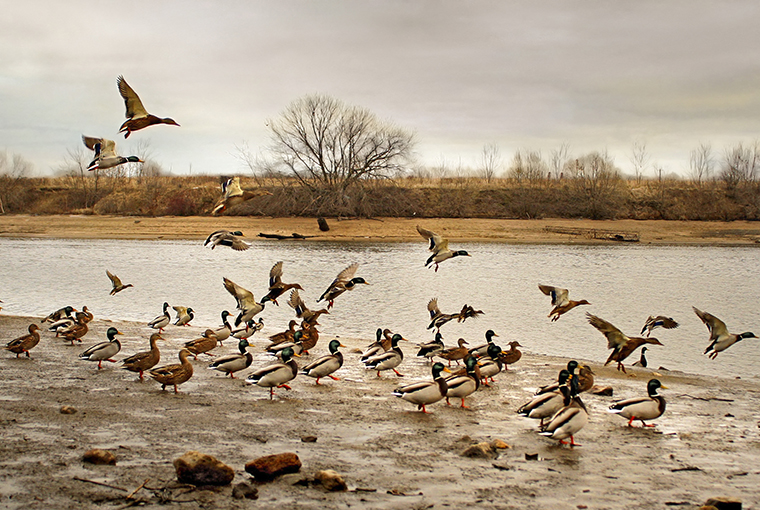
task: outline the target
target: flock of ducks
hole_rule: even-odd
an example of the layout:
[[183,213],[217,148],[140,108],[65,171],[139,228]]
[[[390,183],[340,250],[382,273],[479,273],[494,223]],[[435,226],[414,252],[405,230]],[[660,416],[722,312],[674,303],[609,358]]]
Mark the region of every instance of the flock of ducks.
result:
[[[304,288],[297,283],[283,283],[283,264],[280,260],[269,271],[268,293],[258,302],[253,293],[225,277],[222,285],[236,301],[237,315],[231,325],[232,314],[226,310],[221,312],[222,326],[216,329],[206,329],[201,337],[186,342],[178,353],[179,363],[156,367],[161,359],[159,345],[164,331],[172,322],[168,303],[163,303],[163,312],[146,325],[157,331],[150,336],[148,350],[121,359],[121,368],[136,373],[141,382],[145,372],[164,389],[171,387],[178,393],[178,387],[193,377],[194,369],[190,358],[204,354],[214,358],[207,368],[231,376],[253,366],[250,338],[263,327],[263,319],[253,320],[270,302],[279,307],[278,299],[290,292],[287,302],[297,317],[290,321],[286,330],[270,336],[266,349],[277,361],[255,369],[244,381],[267,389],[272,400],[276,388],[292,389],[288,384],[300,374],[313,378],[318,386],[322,378],[340,379],[333,374],[343,366],[344,358],[339,349],[344,346],[336,339],[329,342],[328,353],[299,368],[296,359],[309,354],[319,340],[319,317],[331,313],[336,298],[370,282],[356,275],[360,264],[354,263],[340,271],[316,301],[327,303],[326,308],[310,310],[299,294]],[[442,400],[459,399],[460,407],[467,408],[465,399],[494,380],[494,376],[521,359],[520,342],[510,342],[507,351],[495,344],[496,333],[489,329],[485,334],[486,343],[469,348],[467,340],[460,338],[455,347],[445,347],[440,329],[455,318],[458,323],[484,314],[465,303],[458,313],[445,314],[440,311],[437,297],[428,301],[429,328],[436,334],[433,341],[420,344],[417,357],[431,360],[431,379],[400,386],[391,394],[414,404],[425,414],[428,406]],[[590,367],[571,360],[553,383],[540,388],[532,399],[517,410],[520,415],[540,420],[539,433],[575,447],[574,435],[588,423],[588,411],[580,396],[594,385],[594,374]],[[590,313],[586,313],[588,323],[604,335],[611,352],[604,366],[616,361],[618,370],[626,372],[624,361],[641,347],[639,366],[646,367],[646,345],[664,345],[650,335],[655,328],[674,329],[680,325],[672,318],[664,316],[649,317],[641,331],[647,337],[629,337],[611,323]],[[360,362],[380,378],[385,370],[404,377],[398,370],[405,358],[399,344],[406,339],[400,334],[378,328],[375,341],[362,352]],[[629,427],[637,419],[644,425],[662,415],[666,407],[665,399],[656,392],[666,388],[655,378],[647,383],[647,395],[615,402],[608,411],[628,419]],[[68,305],[54,312],[40,321],[66,341],[81,343],[94,316],[85,305],[80,312]],[[704,352],[712,359],[742,339],[757,337],[751,332],[732,334],[721,320],[694,307],[695,313],[710,331],[710,343]],[[115,363],[121,349],[119,329],[110,326],[106,333],[107,341],[94,344],[79,355],[81,360],[97,362],[100,370],[104,361]],[[438,271],[439,264],[460,255],[469,256],[468,252],[450,250],[446,238],[418,226],[419,234],[429,241],[430,256],[424,264]],[[540,284],[539,290],[551,298],[552,308],[548,316],[553,323],[578,306],[591,304],[587,300],[570,301],[568,289]],[[40,342],[40,326],[31,323],[28,333],[9,342],[4,349],[31,359],[30,351]],[[248,248],[241,232],[220,230],[209,235],[203,246],[225,246],[240,252]],[[173,305],[176,312],[175,326],[189,325],[194,318],[193,308]],[[228,339],[237,340],[237,352],[217,357],[211,351]],[[114,295],[132,287],[107,270],[112,286],[110,294]],[[151,124],[125,124],[127,133]],[[464,364],[452,372],[452,363]]]

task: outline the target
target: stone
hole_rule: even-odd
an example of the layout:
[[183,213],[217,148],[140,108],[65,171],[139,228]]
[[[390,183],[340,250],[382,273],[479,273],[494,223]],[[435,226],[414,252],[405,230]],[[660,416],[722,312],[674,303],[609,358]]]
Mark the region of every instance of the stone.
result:
[[254,487],[246,482],[241,482],[233,487],[232,496],[235,499],[249,499],[253,500],[258,499],[258,489]]
[[460,455],[464,457],[475,458],[493,459],[496,458],[497,454],[490,444],[483,442],[470,446]]
[[325,218],[323,217],[318,217],[317,219],[319,228],[321,232],[326,232],[330,230],[330,228]]
[[718,497],[720,498],[711,498],[707,500],[704,504],[704,506],[712,506],[719,510],[742,510],[742,504],[741,500],[730,498]]
[[104,450],[98,449],[92,449],[83,454],[83,461],[89,463],[99,465],[116,465],[116,458],[114,454],[110,452]]
[[234,470],[229,466],[219,461],[212,456],[195,451],[189,451],[173,461],[174,466],[177,474],[177,479],[182,483],[186,483],[198,486],[210,485],[221,486],[230,484],[234,478]]
[[300,460],[296,454],[291,452],[288,452],[261,457],[249,462],[245,466],[245,471],[254,476],[257,480],[268,481],[273,479],[283,474],[298,472],[302,465]]
[[590,392],[593,394],[603,396],[613,396],[613,388],[609,386],[605,386],[603,387],[599,386],[595,386],[591,388]]
[[301,437],[301,441],[305,443],[312,443],[316,442],[318,438],[315,436],[310,435],[306,435]]
[[329,491],[347,491],[347,485],[342,476],[332,469],[317,472],[315,475],[315,480],[320,483],[323,487]]
[[510,445],[503,441],[499,439],[495,439],[491,441],[490,446],[494,449],[509,449],[513,448]]
[[78,411],[75,407],[66,405],[65,405],[60,408],[60,413],[62,414],[66,414],[68,415],[77,413]]

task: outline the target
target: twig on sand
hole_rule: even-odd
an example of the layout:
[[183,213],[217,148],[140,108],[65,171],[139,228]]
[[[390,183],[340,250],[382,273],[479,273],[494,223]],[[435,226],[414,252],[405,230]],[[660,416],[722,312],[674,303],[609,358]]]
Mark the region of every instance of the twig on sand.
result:
[[136,493],[146,485],[149,481],[149,479],[145,479],[144,482],[128,495],[127,494],[126,499],[132,499]]
[[118,490],[126,492],[128,492],[128,490],[124,488],[112,485],[105,483],[99,482],[92,480],[86,479],[76,476],[72,477],[76,480],[101,486],[102,486]]
[[675,468],[671,469],[671,472],[692,471],[704,471],[700,468],[695,466],[685,466],[687,467]]
[[687,394],[683,394],[679,396],[683,396],[698,400],[707,401],[713,401],[730,402],[734,402],[734,400],[732,399],[728,399],[716,397],[700,397],[692,396]]

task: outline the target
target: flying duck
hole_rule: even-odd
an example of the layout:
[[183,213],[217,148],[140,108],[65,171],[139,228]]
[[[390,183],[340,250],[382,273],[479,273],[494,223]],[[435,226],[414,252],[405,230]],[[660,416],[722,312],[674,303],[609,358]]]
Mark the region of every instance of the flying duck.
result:
[[236,251],[244,251],[250,248],[250,244],[243,240],[244,234],[240,231],[217,230],[217,231],[211,233],[204,242],[203,247],[209,247],[213,250],[217,246],[226,246],[231,248]]
[[660,315],[655,317],[649,316],[644,326],[641,331],[642,336],[646,332],[648,338],[650,335],[652,330],[658,327],[662,327],[666,329],[673,329],[678,327],[680,325],[676,321],[671,318],[664,316]]
[[235,320],[235,326],[239,326],[240,322],[248,322],[256,315],[264,310],[264,304],[255,301],[254,294],[225,277],[224,276],[223,281],[225,289],[236,299],[237,305],[237,309],[241,311]]
[[263,297],[261,302],[264,303],[270,301],[279,306],[277,299],[279,297],[289,290],[293,289],[304,290],[299,283],[287,284],[282,282],[283,268],[283,261],[279,261],[270,269],[269,284],[269,293]]
[[87,167],[87,171],[112,168],[127,163],[143,163],[143,161],[136,156],[123,157],[116,154],[116,145],[114,141],[103,138],[99,138],[82,135],[82,139],[86,147],[96,152],[94,158]]
[[729,333],[724,322],[709,313],[700,311],[693,306],[694,311],[707,327],[710,333],[710,344],[703,353],[708,354],[710,359],[715,359],[719,353],[723,351],[745,338],[757,338],[755,334],[751,332],[746,332],[739,334],[735,334]]
[[552,300],[551,303],[554,307],[547,317],[551,317],[552,322],[557,321],[563,314],[568,312],[577,306],[582,305],[589,305],[590,303],[585,299],[578,301],[570,300],[568,289],[539,284],[538,287],[545,295],[551,296]]
[[594,315],[587,313],[588,322],[603,334],[604,334],[608,341],[608,348],[613,350],[605,363],[605,366],[613,361],[617,361],[617,369],[627,373],[622,362],[635,351],[639,347],[645,344],[663,345],[657,338],[650,338],[628,337],[612,324]]
[[335,299],[346,291],[351,291],[359,284],[370,284],[361,277],[354,277],[359,265],[358,263],[354,263],[342,270],[318,299],[317,302],[324,300],[328,302],[328,310],[332,307]]
[[117,85],[120,93],[125,103],[126,111],[125,113],[127,120],[120,126],[119,133],[125,132],[124,139],[128,138],[131,132],[139,130],[155,124],[166,124],[180,126],[177,122],[170,118],[160,118],[147,112],[142,103],[139,97],[127,83],[123,76],[117,77]]
[[112,289],[108,295],[114,295],[119,292],[134,285],[130,284],[123,284],[119,277],[118,277],[109,271],[106,269],[106,273],[112,284]]
[[435,264],[435,272],[438,271],[439,264],[446,260],[459,256],[470,256],[469,252],[462,250],[455,251],[448,248],[448,240],[433,232],[425,229],[417,225],[417,231],[422,237],[429,241],[429,250],[432,254],[425,263],[425,267],[432,267],[432,264]]

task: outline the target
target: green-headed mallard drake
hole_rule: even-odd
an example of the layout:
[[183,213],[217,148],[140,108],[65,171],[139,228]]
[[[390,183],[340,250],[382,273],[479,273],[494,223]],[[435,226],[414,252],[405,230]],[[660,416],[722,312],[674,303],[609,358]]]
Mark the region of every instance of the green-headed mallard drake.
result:
[[399,334],[394,334],[391,340],[391,349],[381,354],[379,354],[368,359],[365,363],[365,367],[368,369],[377,371],[377,376],[381,377],[381,371],[388,370],[392,370],[399,378],[404,376],[395,369],[400,365],[403,360],[403,353],[399,347],[398,342],[405,339]]
[[446,395],[446,404],[450,405],[449,398],[461,398],[461,408],[468,408],[465,405],[465,398],[473,393],[480,387],[481,379],[481,374],[477,373],[478,361],[475,357],[470,355],[465,360],[466,374],[447,378],[446,381],[448,388]]
[[250,345],[247,339],[243,338],[238,343],[239,353],[217,357],[208,367],[209,369],[224,372],[234,379],[234,373],[249,367],[252,364],[253,358],[251,354],[246,350]]
[[362,353],[360,360],[361,362],[366,364],[368,360],[391,349],[392,335],[393,335],[392,330],[379,328],[376,331],[376,341],[368,345],[366,349]]
[[755,334],[751,332],[746,332],[739,334],[735,334],[729,333],[725,323],[716,317],[706,312],[702,312],[693,306],[694,311],[707,327],[710,333],[710,344],[703,353],[708,354],[710,359],[715,359],[719,353],[725,350],[745,338],[757,338]]
[[669,389],[656,379],[650,379],[647,385],[648,396],[632,398],[619,401],[610,406],[608,412],[622,416],[629,419],[628,426],[631,427],[634,420],[640,420],[644,427],[654,427],[654,424],[646,424],[644,420],[652,420],[660,417],[664,412],[666,408],[666,403],[665,399],[657,394],[657,389]]
[[487,343],[479,345],[468,350],[472,356],[478,357],[482,357],[487,355],[487,350],[489,346],[493,344],[493,337],[497,337],[500,336],[493,331],[494,330],[488,329],[485,334],[486,341]]
[[191,308],[178,305],[172,307],[176,312],[176,319],[173,325],[180,326],[189,326],[189,324],[194,318],[194,310]]
[[72,313],[76,312],[77,310],[71,306],[66,306],[55,311],[50,314],[44,318],[40,321],[41,323],[48,322],[53,323],[62,319],[65,318],[73,319]]
[[270,301],[279,306],[277,299],[279,297],[289,290],[293,289],[304,290],[299,283],[287,284],[282,282],[283,268],[283,261],[279,261],[270,269],[269,284],[269,293],[263,297],[261,302],[264,303]]
[[346,291],[351,291],[359,284],[370,284],[361,277],[354,277],[359,265],[358,263],[354,263],[342,270],[317,300],[317,302],[324,300],[328,302],[327,309],[332,308],[335,299]]
[[539,284],[538,287],[545,295],[551,296],[553,308],[547,317],[551,317],[552,322],[557,321],[563,314],[568,312],[577,306],[582,305],[589,305],[590,303],[584,299],[578,301],[570,300],[568,289]]
[[108,341],[106,342],[102,342],[92,346],[79,355],[80,359],[88,361],[98,361],[98,369],[102,369],[102,361],[106,360],[113,363],[117,362],[112,357],[116,355],[121,349],[121,344],[115,335],[123,335],[114,327],[109,327],[106,334]]
[[281,362],[271,364],[256,370],[246,378],[246,383],[266,387],[270,389],[270,401],[273,397],[273,391],[275,387],[279,388],[292,389],[286,383],[294,379],[298,373],[298,367],[293,357],[298,355],[294,353],[293,348],[285,348],[281,354],[282,358]]
[[446,396],[448,388],[447,384],[442,375],[444,371],[448,372],[448,370],[441,362],[435,362],[431,368],[433,380],[415,383],[400,387],[393,391],[392,395],[416,404],[423,413],[428,413],[425,406],[442,400]]
[[440,332],[436,332],[435,339],[431,342],[424,343],[419,345],[420,349],[417,354],[418,357],[425,357],[432,360],[433,357],[437,355],[444,350],[445,346],[443,342],[443,338]]
[[214,330],[214,334],[216,335],[219,344],[223,346],[223,341],[229,338],[231,334],[232,329],[227,320],[230,314],[227,310],[221,311],[222,326]]
[[508,365],[517,363],[522,357],[522,352],[517,348],[522,346],[517,341],[513,341],[508,344],[510,347],[509,349],[504,351],[500,354],[499,358],[503,365],[505,370],[508,370]]
[[647,367],[648,363],[645,353],[648,349],[645,345],[641,349],[640,354],[640,358],[638,362],[633,363],[633,366],[639,366],[645,368]]
[[460,360],[464,359],[469,353],[468,350],[465,346],[468,342],[461,337],[458,341],[458,347],[453,347],[445,349],[436,355],[437,356],[442,358],[448,360],[450,366],[451,361],[456,361],[458,365]]
[[120,278],[115,275],[106,269],[106,273],[112,284],[112,288],[109,295],[114,295],[119,292],[127,288],[133,287],[133,284],[123,284]]
[[459,256],[471,256],[468,252],[464,250],[455,251],[448,248],[448,240],[433,232],[423,228],[418,225],[417,230],[422,237],[429,241],[429,250],[432,254],[425,263],[425,267],[431,267],[434,263],[436,273],[438,270],[439,264],[446,260]]
[[608,348],[613,350],[605,363],[605,366],[613,361],[617,361],[617,369],[627,373],[622,362],[635,351],[639,347],[645,344],[662,345],[657,338],[641,338],[635,337],[631,338],[626,336],[617,328],[609,322],[591,314],[587,313],[588,322],[602,333],[604,334],[608,341]]
[[343,361],[343,356],[339,349],[341,347],[345,347],[339,340],[335,339],[330,341],[328,347],[330,354],[321,357],[302,368],[301,374],[316,378],[316,385],[319,385],[319,379],[323,377],[328,377],[337,381],[341,379],[332,375],[336,371],[342,367]]
[[244,234],[240,231],[217,230],[208,236],[203,245],[205,247],[209,247],[213,250],[217,246],[226,246],[231,248],[236,251],[244,251],[250,248],[250,244],[243,240]]
[[210,356],[214,356],[209,352],[218,345],[218,340],[213,329],[206,329],[201,337],[187,342],[184,344],[184,348],[194,355],[194,359],[197,359],[197,355],[204,353]]
[[303,331],[299,330],[294,333],[293,341],[276,344],[271,344],[265,348],[269,354],[280,357],[283,350],[290,347],[295,353],[300,355],[304,351],[303,340]]
[[296,316],[311,325],[317,325],[319,316],[323,314],[329,314],[328,309],[322,309],[314,311],[310,310],[305,304],[303,300],[300,296],[297,289],[292,289],[288,302],[289,306],[294,309]]
[[144,380],[143,375],[144,371],[151,369],[160,362],[160,352],[157,343],[158,340],[164,340],[160,333],[156,332],[151,335],[149,340],[150,346],[150,350],[137,353],[122,360],[122,368],[130,371],[139,373],[139,379],[141,382]]
[[163,313],[152,320],[148,324],[149,328],[158,329],[162,333],[164,328],[169,325],[171,321],[171,317],[168,311],[169,305],[166,301],[163,304]]
[[259,318],[257,322],[252,320],[252,319],[245,323],[244,327],[232,330],[231,336],[238,339],[249,338],[255,334],[258,331],[262,329],[264,325],[263,318]]
[[501,372],[503,365],[501,358],[503,352],[500,346],[492,343],[487,347],[486,356],[479,358],[478,363],[478,372],[482,379],[482,384],[489,387],[488,379],[495,383],[494,376]]
[[271,192],[259,188],[251,191],[241,189],[239,176],[235,176],[222,182],[222,196],[215,204],[211,212],[214,216],[220,214],[229,208],[237,205],[257,197],[264,196],[272,196]]
[[31,358],[29,351],[39,343],[40,339],[40,335],[38,331],[40,328],[35,324],[31,324],[28,328],[28,334],[22,336],[10,341],[5,347],[6,350],[16,354],[17,359],[21,353],[25,353],[27,358]]
[[180,126],[177,122],[170,118],[160,118],[147,112],[142,103],[139,97],[127,83],[123,76],[117,77],[117,85],[120,93],[125,103],[126,111],[125,113],[127,120],[120,126],[119,133],[125,132],[124,139],[128,138],[131,132],[135,131],[157,124],[166,124]]
[[93,137],[82,135],[82,139],[86,147],[96,152],[94,158],[87,167],[87,171],[112,168],[127,163],[144,163],[141,159],[136,156],[131,156],[125,157],[117,155],[116,150],[116,143],[109,139]]
[[661,327],[667,329],[674,329],[679,327],[679,323],[671,318],[664,316],[660,315],[655,317],[653,316],[649,316],[642,329],[640,334],[644,334],[646,331],[648,338],[650,335],[652,330],[658,327]]
[[569,446],[582,446],[574,442],[574,435],[584,427],[588,422],[588,412],[584,404],[578,395],[577,388],[573,383],[574,379],[570,382],[570,390],[565,396],[564,401],[565,405],[553,415],[549,423],[543,426],[540,434],[555,439],[559,440],[560,444],[568,444],[563,440],[569,437],[570,441]]
[[190,379],[193,375],[193,368],[192,363],[187,359],[191,354],[189,350],[183,348],[178,353],[180,364],[175,364],[167,365],[150,370],[149,374],[153,379],[162,384],[162,392],[169,385],[174,386],[174,393],[178,394],[178,385],[182,384]]
[[535,395],[533,399],[520,407],[517,411],[518,414],[534,419],[541,419],[540,427],[544,425],[544,420],[551,417],[565,405],[565,398],[569,391],[567,384],[571,374],[566,369],[562,369],[559,374],[555,390],[542,393]]
[[[540,387],[536,390],[535,395],[557,391],[561,385],[557,380],[551,384]],[[579,363],[575,360],[571,360],[567,363],[566,370],[571,377],[575,373],[579,366]]]
[[236,300],[237,304],[237,308],[240,312],[235,321],[235,327],[250,320],[256,315],[264,310],[264,304],[256,301],[253,293],[226,278],[223,278],[224,287]]
[[291,319],[287,330],[280,332],[269,337],[270,342],[271,340],[271,345],[275,345],[283,343],[292,342],[295,334],[298,323],[295,319]]

